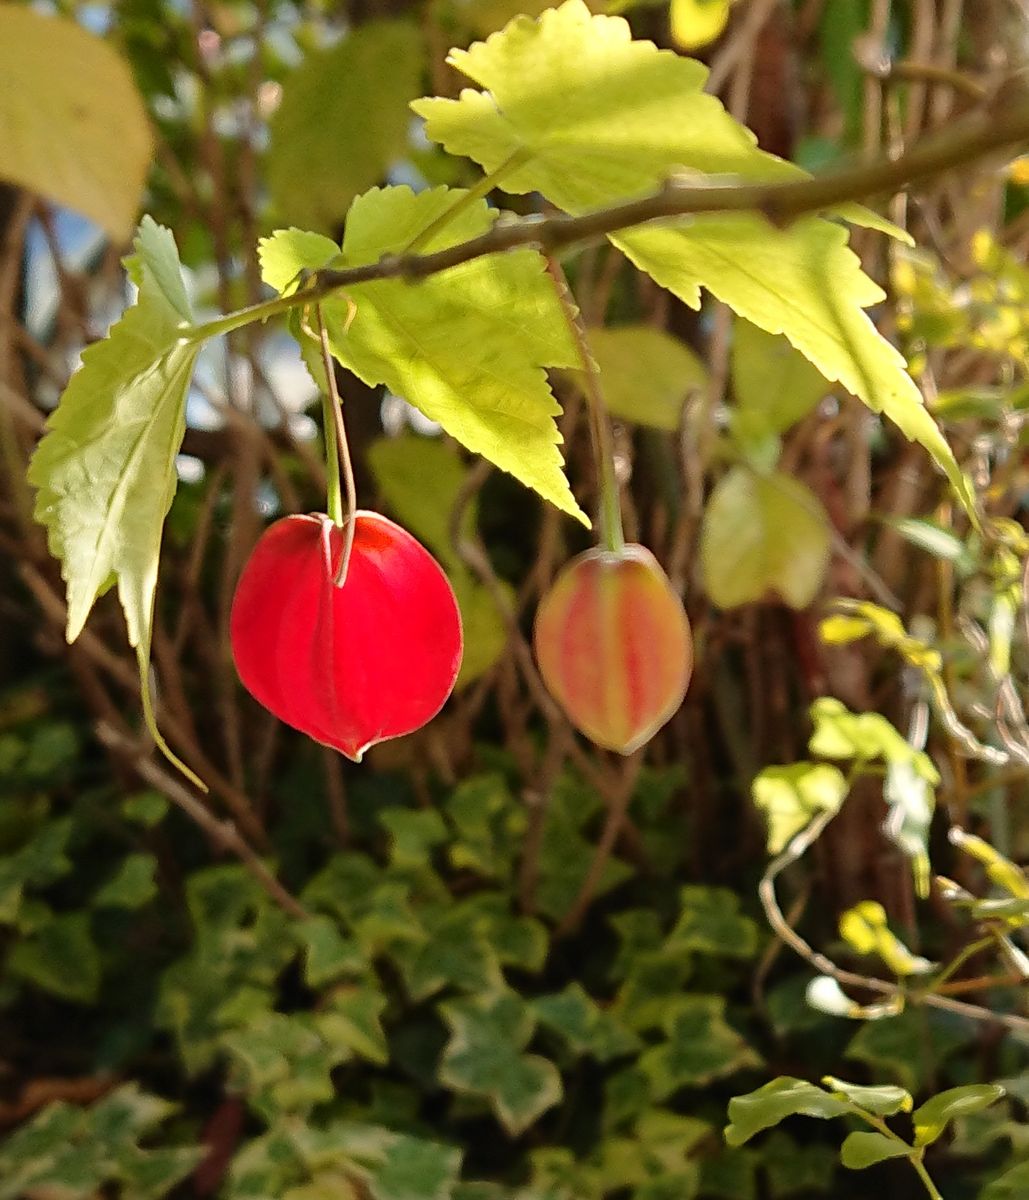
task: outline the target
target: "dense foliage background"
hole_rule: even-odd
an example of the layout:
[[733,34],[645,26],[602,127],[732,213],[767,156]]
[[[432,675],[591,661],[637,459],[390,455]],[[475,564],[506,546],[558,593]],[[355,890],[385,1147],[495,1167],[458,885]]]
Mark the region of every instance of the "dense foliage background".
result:
[[[920,1101],[948,1087],[1000,1080],[1007,1096],[952,1125],[925,1160],[946,1200],[1029,1195],[1029,1041],[1023,1029],[913,1002],[896,1015],[839,1016],[804,999],[814,970],[773,937],[756,896],[770,847],[751,785],[766,767],[805,761],[818,696],[888,718],[914,750],[883,741],[820,756],[861,762],[843,809],[779,889],[789,922],[846,968],[892,979],[919,973],[875,923],[880,911],[909,951],[954,970],[933,976],[933,992],[1024,1017],[1026,880],[947,840],[951,823],[979,835],[1015,864],[1029,859],[1029,730],[1025,724],[1028,272],[1025,162],[988,158],[881,203],[918,248],[857,228],[851,241],[889,297],[872,310],[877,326],[898,345],[993,522],[974,532],[928,457],[776,339],[709,299],[694,313],[603,243],[563,257],[606,387],[628,535],[653,549],[686,599],[698,652],[686,704],[647,750],[621,761],[578,740],[540,686],[526,638],[537,599],[589,534],[506,475],[467,455],[400,397],[339,373],[362,505],[392,514],[433,550],[451,576],[466,621],[467,659],[454,699],[428,728],[352,764],[277,723],[241,690],[226,633],[234,582],[266,520],[325,507],[318,393],[283,322],[246,326],[200,352],[161,565],[153,659],[163,733],[212,788],[201,800],[143,738],[136,667],[115,595],[105,596],[75,644],[64,644],[64,591],[24,482],[27,459],[83,348],[104,334],[132,294],[120,261],[136,214],[132,179],[110,178],[94,196],[60,190],[61,132],[41,99],[31,134],[65,208],[13,183],[0,184],[0,572],[0,1125],[0,1200],[221,1196],[226,1200],[572,1200],[925,1195],[906,1161],[854,1173],[837,1162],[844,1129],[797,1119],[735,1150],[722,1141],[728,1100],[780,1075],[904,1086]],[[329,3],[129,1],[50,5],[105,38],[130,67],[156,142],[142,207],[176,235],[194,307],[209,316],[264,299],[256,240],[291,224],[340,237],[350,200],[378,183],[474,185],[475,169],[427,142],[408,102],[464,86],[444,55],[546,5],[500,0]],[[815,172],[899,154],[1016,83],[1029,43],[1024,9],[1000,0],[741,0],[737,3],[622,3],[635,34],[704,58],[710,91],[773,152]],[[596,504],[581,377],[555,373],[570,481],[587,512]],[[34,98],[55,92],[62,61],[8,40],[0,55]],[[836,597],[876,604],[834,624],[820,625]],[[922,797],[937,778],[935,819],[885,789]],[[111,116],[111,138],[138,138],[129,107]],[[926,845],[935,874],[923,896],[912,863]],[[1000,887],[1004,919],[968,904]],[[838,918],[866,900],[864,935]],[[532,213],[542,203],[531,194],[504,203]]]

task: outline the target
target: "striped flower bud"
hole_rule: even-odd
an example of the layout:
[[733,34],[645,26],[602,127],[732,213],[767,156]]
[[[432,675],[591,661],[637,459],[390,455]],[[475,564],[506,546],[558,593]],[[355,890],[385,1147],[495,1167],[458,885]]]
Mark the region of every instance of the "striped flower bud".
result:
[[684,607],[652,553],[634,543],[617,552],[594,549],[569,562],[539,606],[533,635],[542,679],[574,725],[599,746],[627,755],[646,743],[677,711],[685,695],[693,664],[692,636]]

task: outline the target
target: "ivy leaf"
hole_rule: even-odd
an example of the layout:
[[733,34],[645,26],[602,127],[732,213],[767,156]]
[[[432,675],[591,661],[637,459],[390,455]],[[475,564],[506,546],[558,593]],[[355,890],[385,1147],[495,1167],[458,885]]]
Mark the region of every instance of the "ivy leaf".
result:
[[412,21],[378,20],[361,24],[330,49],[308,54],[283,83],[281,102],[269,122],[267,178],[273,202],[283,216],[313,228],[329,230],[337,227],[355,195],[380,181],[391,162],[402,155],[407,145],[410,120],[407,105],[418,96],[425,55],[419,30]]
[[755,922],[739,912],[740,902],[738,895],[728,889],[695,885],[688,885],[681,889],[681,914],[665,945],[667,952],[692,951],[728,957],[748,958],[756,954],[758,930]]
[[915,1110],[912,1116],[915,1129],[915,1146],[922,1147],[937,1141],[951,1120],[984,1110],[1005,1095],[1005,1089],[997,1084],[975,1084],[949,1089],[936,1095]]
[[335,1095],[330,1073],[333,1068],[350,1057],[349,1049],[336,1040],[327,1038],[320,1032],[315,1016],[306,1013],[285,1014],[277,1012],[267,1012],[244,1028],[225,1037],[223,1041],[250,1105],[269,1122],[281,1113],[305,1113],[318,1104],[330,1100]]
[[777,1129],[764,1142],[761,1149],[762,1161],[767,1173],[769,1190],[773,1200],[782,1200],[793,1195],[826,1194],[830,1191],[837,1156],[828,1146],[817,1144],[800,1144],[783,1131]]
[[132,910],[142,907],[157,895],[155,875],[157,864],[153,855],[145,853],[134,853],[126,856],[113,876],[105,882],[92,898],[92,906],[99,908],[120,908]]
[[[528,250],[474,261],[411,285],[401,280],[372,281],[347,291],[357,311],[349,325],[345,300],[323,302],[332,354],[370,386],[381,384],[408,400],[474,453],[482,455],[588,526],[589,522],[573,498],[564,475],[555,416],[559,410],[542,368],[574,365],[577,359],[561,310],[539,254]],[[441,232],[428,237],[420,248],[429,253],[488,231],[496,215],[482,200],[469,203],[466,191],[438,187],[415,195],[407,186],[371,190],[355,200],[347,218],[341,263],[359,265],[402,251],[444,214],[464,204]],[[272,286],[288,284],[300,270],[317,268],[338,257],[338,248],[324,238],[319,263],[311,236],[282,230],[260,244],[263,275]]]
[[537,1055],[523,1053],[536,1025],[531,1010],[515,992],[499,991],[463,1000],[451,1001],[440,1006],[440,1013],[452,1033],[440,1062],[439,1077],[441,1082],[459,1092],[485,1097],[508,1132],[515,1137],[531,1126],[542,1113],[560,1101],[563,1092],[560,1074],[551,1062]]
[[5,967],[8,974],[33,984],[42,990],[67,1000],[90,1005],[96,1001],[101,981],[101,963],[99,950],[93,938],[89,915],[83,912],[71,912],[52,917],[31,934],[16,942],[7,955]]
[[862,1169],[890,1159],[908,1156],[911,1152],[911,1147],[898,1138],[890,1137],[876,1131],[857,1131],[849,1134],[841,1145],[840,1160],[843,1166],[849,1169]]
[[390,1059],[381,1017],[387,1006],[387,998],[374,986],[338,988],[332,992],[327,1003],[314,1017],[319,1034],[326,1042],[347,1052],[352,1051],[368,1061],[380,1066],[386,1065]]
[[474,915],[458,908],[450,911],[432,930],[425,942],[397,947],[393,955],[401,969],[409,995],[416,1003],[449,986],[468,992],[491,992],[504,986],[498,957],[482,932],[475,925]]
[[753,1092],[732,1098],[728,1106],[729,1123],[724,1132],[725,1140],[731,1146],[740,1146],[761,1131],[776,1125],[790,1115],[804,1115],[824,1119],[845,1115],[852,1111],[849,1104],[808,1082],[792,1077],[778,1077]]
[[601,1063],[631,1052],[639,1047],[639,1039],[599,1006],[578,983],[571,983],[561,992],[537,998],[532,1005],[540,1023],[560,1035],[575,1055],[589,1055]]
[[369,972],[369,963],[355,940],[343,937],[337,922],[320,913],[294,925],[295,932],[305,947],[304,979],[308,986],[317,989],[342,977],[357,979],[364,977]]
[[800,762],[792,764],[766,768],[754,780],[752,791],[755,805],[764,811],[768,827],[767,847],[770,854],[777,854],[821,812],[837,812],[848,790],[845,778],[837,768],[828,764]]
[[[701,64],[632,38],[627,23],[617,17],[592,16],[582,0],[570,0],[536,20],[515,19],[501,33],[464,51],[452,51],[448,61],[484,90],[466,89],[458,100],[425,99],[411,106],[426,119],[426,133],[453,154],[471,157],[512,193],[541,192],[560,208],[576,213],[652,190],[676,172],[774,182],[804,178],[802,170],[758,150],[751,133],[732,119],[715,99],[702,91],[707,72]],[[781,230],[756,213],[696,216],[666,227],[633,230],[610,238],[635,264],[693,308],[699,307],[701,285],[756,326],[786,337],[830,381],[838,381],[873,409],[892,419],[906,436],[922,443],[945,472],[966,507],[973,508],[974,496],[939,428],[929,415],[898,351],[882,337],[862,310],[884,298],[881,290],[861,269],[843,227],[819,217],[804,218]],[[845,207],[846,218],[879,225],[856,206]]]
[[455,831],[455,836],[449,848],[450,861],[457,870],[471,870],[485,878],[501,880],[511,879],[526,825],[526,816],[523,808],[517,805],[502,775],[489,774],[474,777],[463,782],[446,801],[447,816]]
[[163,524],[176,488],[175,459],[184,436],[186,396],[201,340],[194,334],[172,234],[145,216],[135,242],[136,256],[126,262],[139,289],[138,299],[102,340],[83,352],[81,367],[73,376],[29,465],[28,480],[38,489],[35,518],[47,527],[51,553],[61,561],[68,602],[67,640],[76,640],[96,599],[117,582],[131,645],[136,649],[147,725],[168,757],[173,759],[155,727],[148,678],[154,599]]
[[0,177],[85,214],[118,241],[127,237],[137,213],[154,150],[154,141],[145,106],[133,80],[129,65],[117,51],[75,21],[5,4],[0,10],[0,75],[5,83],[0,100]]
[[718,482],[705,508],[701,536],[701,554],[704,583],[712,602],[725,609],[762,599],[770,590],[778,593],[786,603],[797,610],[811,604],[821,586],[829,561],[829,522],[820,502],[804,484],[780,472],[763,476],[744,466],[735,466]]
[[760,1058],[724,1019],[725,999],[718,996],[689,995],[673,1002],[663,1023],[667,1038],[665,1042],[644,1052],[639,1061],[640,1068],[650,1081],[653,1098],[663,1101],[684,1086],[701,1086],[743,1067],[759,1065]]

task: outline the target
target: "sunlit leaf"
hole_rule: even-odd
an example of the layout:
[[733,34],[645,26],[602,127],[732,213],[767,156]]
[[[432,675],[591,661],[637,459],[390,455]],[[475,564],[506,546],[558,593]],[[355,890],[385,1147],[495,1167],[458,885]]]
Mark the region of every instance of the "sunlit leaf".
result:
[[[375,281],[347,291],[357,310],[351,319],[345,300],[333,298],[323,304],[333,355],[370,385],[383,384],[413,404],[473,452],[482,455],[562,509],[588,523],[574,499],[564,476],[555,416],[559,409],[546,381],[544,366],[572,366],[577,360],[563,316],[540,256],[530,250],[475,261],[411,285],[401,280]],[[399,251],[468,196],[464,191],[438,188],[416,194],[405,186],[368,191],[354,202],[348,216],[341,260],[346,265],[364,264]],[[260,244],[265,281],[281,289],[303,269],[316,269],[337,257],[338,248],[326,239],[317,244],[300,231],[280,231]],[[444,229],[428,238],[422,249],[432,251],[487,231],[496,215],[480,200],[455,213]]]

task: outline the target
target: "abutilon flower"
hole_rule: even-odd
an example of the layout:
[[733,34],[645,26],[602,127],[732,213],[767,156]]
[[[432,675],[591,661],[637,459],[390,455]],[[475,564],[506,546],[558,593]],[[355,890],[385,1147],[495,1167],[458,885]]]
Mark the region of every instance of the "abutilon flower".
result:
[[627,755],[642,746],[671,718],[683,700],[692,671],[693,651],[690,626],[683,605],[652,553],[640,545],[630,544],[618,551],[595,549],[574,558],[560,574],[538,608],[534,632],[535,651],[543,681],[576,727],[599,746]]
[[343,586],[334,584],[344,550],[344,531],[323,514],[292,515],[276,522],[260,538],[240,577],[231,611],[230,638],[237,670],[249,693],[281,720],[358,762],[370,745],[420,728],[439,712],[454,687],[462,656],[462,627],[454,592],[438,563],[408,532],[378,513],[356,512],[353,543]]

